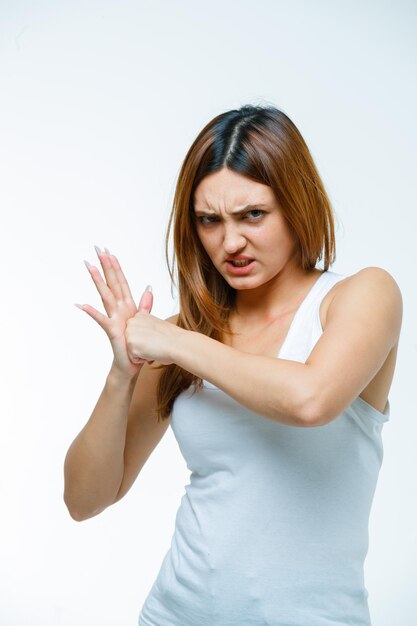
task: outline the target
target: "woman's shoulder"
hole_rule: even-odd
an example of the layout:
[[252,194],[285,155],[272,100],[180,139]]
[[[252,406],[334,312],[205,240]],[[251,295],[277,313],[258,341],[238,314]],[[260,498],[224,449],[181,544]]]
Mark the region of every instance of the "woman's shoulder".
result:
[[376,292],[374,293],[380,292],[381,295],[390,291],[394,294],[401,294],[399,287],[395,279],[388,271],[383,268],[374,266],[370,266],[361,269],[352,275],[344,276],[344,278],[337,283],[337,286],[345,291],[351,291],[352,293],[360,288],[364,288],[368,287]]
[[328,311],[329,315],[337,315],[345,309],[359,315],[366,311],[366,323],[371,323],[374,316],[386,318],[387,325],[392,328],[394,334],[399,335],[402,318],[403,304],[401,291],[394,277],[386,270],[380,267],[366,267],[336,283],[334,293]]

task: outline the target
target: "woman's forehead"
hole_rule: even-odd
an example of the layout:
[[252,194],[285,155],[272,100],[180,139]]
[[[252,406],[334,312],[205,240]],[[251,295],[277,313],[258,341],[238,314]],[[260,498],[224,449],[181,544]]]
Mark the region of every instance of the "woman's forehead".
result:
[[247,205],[252,205],[262,203],[266,204],[274,201],[274,195],[272,189],[268,186],[232,172],[226,174],[222,171],[214,174],[210,174],[201,181],[194,192],[193,204],[195,209],[210,209],[215,210],[222,209],[228,212],[233,212],[243,208]]

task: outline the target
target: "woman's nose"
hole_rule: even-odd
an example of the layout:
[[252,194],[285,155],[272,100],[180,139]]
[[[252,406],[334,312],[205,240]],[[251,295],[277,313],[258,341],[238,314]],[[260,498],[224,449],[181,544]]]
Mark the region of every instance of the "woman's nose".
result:
[[228,254],[232,254],[241,249],[245,245],[246,241],[242,234],[235,228],[230,228],[225,231],[223,243],[223,247]]

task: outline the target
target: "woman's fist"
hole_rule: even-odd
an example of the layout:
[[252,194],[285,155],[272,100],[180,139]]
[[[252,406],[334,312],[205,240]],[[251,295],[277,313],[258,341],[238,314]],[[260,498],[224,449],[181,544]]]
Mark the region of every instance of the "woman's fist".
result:
[[128,355],[130,360],[134,363],[141,359],[150,360],[155,360],[164,365],[168,365],[174,363],[174,358],[175,348],[179,340],[183,330],[170,322],[163,320],[143,311],[139,310],[136,314],[127,321],[125,335]]

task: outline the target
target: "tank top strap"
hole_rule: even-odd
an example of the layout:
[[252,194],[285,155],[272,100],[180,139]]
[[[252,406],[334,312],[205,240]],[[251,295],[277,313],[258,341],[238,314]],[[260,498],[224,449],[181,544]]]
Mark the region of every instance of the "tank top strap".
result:
[[325,296],[336,283],[347,277],[347,276],[328,270],[319,277],[319,278],[313,286],[297,312],[290,327],[288,334],[278,354],[278,358],[305,362],[319,337],[323,331],[321,326],[319,313],[321,303]]
[[305,321],[308,323],[312,322],[312,329],[315,336],[321,335],[323,331],[320,318],[320,307],[324,298],[334,285],[347,277],[348,276],[328,270],[325,274],[325,279],[320,285],[312,300],[309,312],[309,319]]

